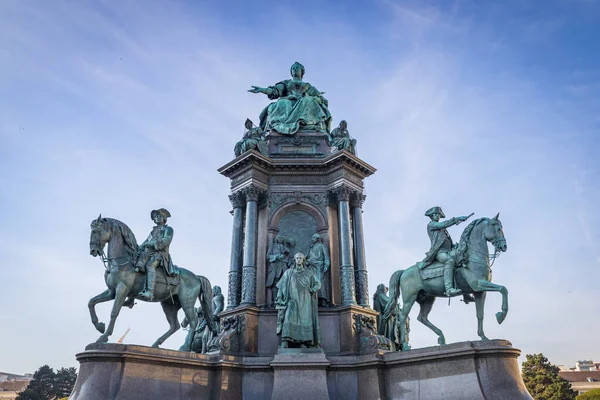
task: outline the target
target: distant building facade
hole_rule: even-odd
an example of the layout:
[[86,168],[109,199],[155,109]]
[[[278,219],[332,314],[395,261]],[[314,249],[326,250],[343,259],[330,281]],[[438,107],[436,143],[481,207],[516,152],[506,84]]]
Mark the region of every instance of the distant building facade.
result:
[[15,400],[19,393],[25,389],[29,384],[29,380],[6,380],[0,383],[0,400]]
[[561,371],[559,372],[559,376],[570,382],[573,389],[577,391],[580,394],[588,391],[594,389],[600,389],[600,370],[595,369],[593,370],[583,370],[575,371],[577,370]]

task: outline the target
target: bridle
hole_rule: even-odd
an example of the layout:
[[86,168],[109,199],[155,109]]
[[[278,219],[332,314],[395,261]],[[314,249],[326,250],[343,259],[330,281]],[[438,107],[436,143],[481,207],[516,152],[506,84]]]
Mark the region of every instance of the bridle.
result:
[[[506,239],[497,237],[498,228],[496,228],[496,232],[491,242],[494,247],[494,253],[487,253],[475,250],[471,250],[473,252],[486,255],[490,261],[489,268],[491,273],[491,268],[497,258],[501,255],[502,251],[500,250],[500,246],[506,245]],[[469,261],[483,261],[478,259],[472,260]],[[494,222],[493,225],[496,226],[498,222]]]

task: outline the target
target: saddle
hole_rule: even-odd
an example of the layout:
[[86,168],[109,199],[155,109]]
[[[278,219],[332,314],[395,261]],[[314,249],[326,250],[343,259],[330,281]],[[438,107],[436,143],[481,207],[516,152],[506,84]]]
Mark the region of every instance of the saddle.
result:
[[[444,275],[445,264],[436,261],[422,269],[419,269],[420,275],[422,280],[433,279]],[[456,266],[457,269],[464,266],[462,264]],[[457,270],[455,270],[456,275]]]
[[[158,267],[156,273],[157,271],[156,278],[156,283],[161,283],[170,286],[176,286],[179,284],[180,280],[179,274],[176,274],[172,276],[167,275],[165,272],[164,268],[160,267]],[[178,268],[175,264],[173,267],[178,269]]]
[[436,261],[422,269],[419,269],[420,275],[423,280],[432,279],[443,276],[444,272],[445,264]]

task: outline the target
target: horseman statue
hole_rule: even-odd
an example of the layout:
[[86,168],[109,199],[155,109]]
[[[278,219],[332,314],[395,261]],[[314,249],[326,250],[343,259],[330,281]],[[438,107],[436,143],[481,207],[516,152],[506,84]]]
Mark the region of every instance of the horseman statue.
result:
[[426,254],[425,259],[417,264],[420,270],[437,261],[445,265],[444,272],[444,278],[445,292],[446,296],[450,297],[458,295],[463,292],[454,286],[454,274],[455,268],[460,262],[458,255],[458,251],[453,244],[452,240],[447,230],[450,226],[457,225],[467,220],[472,214],[468,216],[454,217],[446,221],[440,222],[440,218],[446,218],[440,206],[435,206],[426,211],[425,216],[429,216],[431,220],[427,226],[427,230],[431,243],[431,248]]
[[173,228],[165,224],[168,218],[172,216],[166,208],[151,211],[151,218],[156,224],[146,240],[140,246],[139,257],[136,266],[139,270],[146,273],[146,287],[137,295],[143,300],[152,301],[154,294],[154,290],[156,279],[156,268],[162,266],[166,274],[170,276],[178,274],[178,269],[174,266],[169,253],[169,247],[173,237]]

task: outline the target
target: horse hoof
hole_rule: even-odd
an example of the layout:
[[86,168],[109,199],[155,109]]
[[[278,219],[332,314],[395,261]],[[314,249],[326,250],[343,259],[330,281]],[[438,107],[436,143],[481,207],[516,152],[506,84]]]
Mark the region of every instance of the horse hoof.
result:
[[183,352],[189,352],[192,350],[189,347],[184,345],[185,346],[181,346],[178,351]]
[[100,323],[96,323],[95,326],[98,331],[103,334],[105,333],[105,324],[102,322],[98,322]]
[[438,344],[440,345],[444,345],[446,344],[445,339],[446,338],[441,337],[439,338],[438,339]]
[[503,324],[501,323],[505,320],[506,314],[502,312],[498,312],[497,314],[496,312],[496,317],[498,324]]
[[159,343],[155,342],[157,343],[155,343],[150,347],[155,348],[159,348]]
[[411,350],[411,346],[407,343],[403,343],[405,344],[402,344],[402,349],[400,350],[405,351]]
[[489,339],[484,335],[482,336],[481,337],[481,341],[489,341]]

